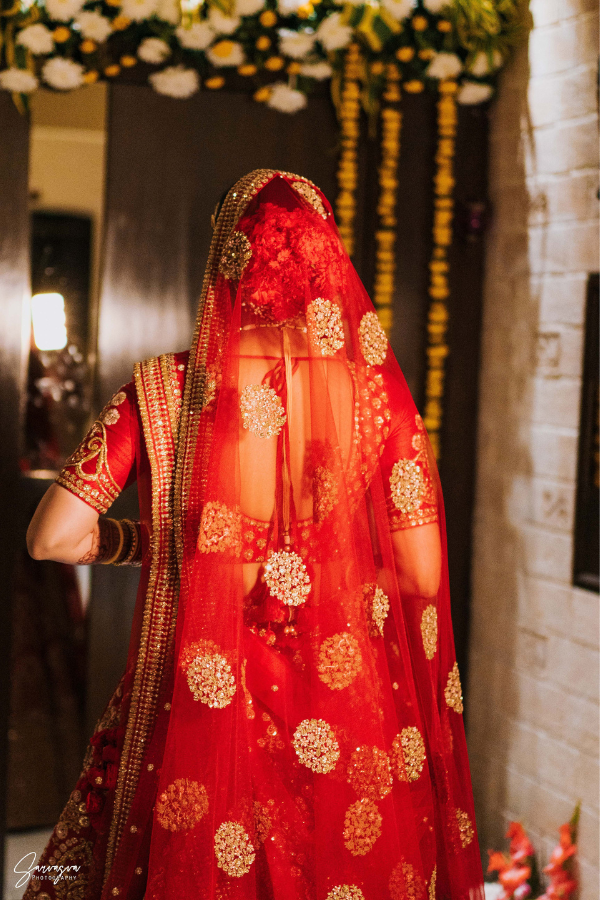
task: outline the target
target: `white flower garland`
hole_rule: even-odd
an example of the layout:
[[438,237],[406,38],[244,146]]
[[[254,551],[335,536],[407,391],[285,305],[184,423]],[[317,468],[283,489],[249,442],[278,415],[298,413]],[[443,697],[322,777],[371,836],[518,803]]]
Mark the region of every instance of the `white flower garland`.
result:
[[[141,62],[164,70],[147,75],[154,89],[171,97],[189,97],[203,86],[214,90],[224,87],[231,72],[252,80],[254,98],[286,114],[301,110],[316,84],[341,74],[350,43],[359,44],[366,64],[361,78],[368,103],[377,104],[384,88],[383,72],[387,64],[397,65],[405,91],[415,93],[448,78],[457,80],[459,104],[483,103],[492,96],[495,76],[506,58],[517,29],[519,0],[472,0],[474,8],[481,4],[481,19],[469,29],[465,25],[458,0],[304,0],[233,0],[226,15],[220,0],[106,0],[102,7],[94,0],[27,0],[0,19],[4,39],[0,44],[0,89],[22,94],[31,93],[42,81],[59,91],[71,90],[102,78],[112,78]],[[492,24],[489,9],[497,16]]]

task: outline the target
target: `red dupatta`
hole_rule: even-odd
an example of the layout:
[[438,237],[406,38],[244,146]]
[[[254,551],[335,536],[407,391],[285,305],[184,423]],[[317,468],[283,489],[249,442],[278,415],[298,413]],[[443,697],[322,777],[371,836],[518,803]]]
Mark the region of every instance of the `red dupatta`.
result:
[[[197,897],[338,900],[482,897],[482,882],[450,617],[443,508],[439,481],[424,427],[371,304],[343,248],[327,200],[311,183],[292,175],[259,170],[233,187],[218,217],[187,374],[177,459],[175,524],[180,576],[173,696],[153,818],[146,900],[174,900],[192,891]],[[442,575],[428,582],[420,528],[441,533]],[[394,532],[405,533],[400,563],[394,564]]]

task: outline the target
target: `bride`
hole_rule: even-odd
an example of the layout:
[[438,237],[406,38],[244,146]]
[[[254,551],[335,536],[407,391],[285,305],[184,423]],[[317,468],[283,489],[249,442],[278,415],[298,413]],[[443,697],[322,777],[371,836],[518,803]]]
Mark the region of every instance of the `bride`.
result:
[[[426,432],[375,311],[340,241],[329,203],[313,183],[289,173],[258,169],[235,183],[218,211],[191,350],[136,363],[133,380],[113,397],[43,499],[28,530],[31,555],[65,562],[142,565],[126,670],[93,734],[79,779],[43,854],[41,865],[75,866],[70,881],[31,877],[25,899],[179,900],[186,897],[258,900],[481,900],[483,888],[462,715],[462,696],[451,627],[444,516],[438,475]],[[137,479],[141,522],[106,518],[108,509],[124,486]]]

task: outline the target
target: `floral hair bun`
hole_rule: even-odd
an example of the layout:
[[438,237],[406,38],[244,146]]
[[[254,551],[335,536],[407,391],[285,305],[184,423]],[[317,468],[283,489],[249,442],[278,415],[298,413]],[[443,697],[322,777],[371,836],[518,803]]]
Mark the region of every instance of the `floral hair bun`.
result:
[[299,206],[291,210],[270,202],[263,202],[256,212],[240,223],[239,228],[251,242],[252,254],[244,270],[241,284],[243,308],[264,321],[282,322],[304,314],[307,304],[316,296],[328,297],[335,293],[336,275],[343,257],[338,238],[316,213]]

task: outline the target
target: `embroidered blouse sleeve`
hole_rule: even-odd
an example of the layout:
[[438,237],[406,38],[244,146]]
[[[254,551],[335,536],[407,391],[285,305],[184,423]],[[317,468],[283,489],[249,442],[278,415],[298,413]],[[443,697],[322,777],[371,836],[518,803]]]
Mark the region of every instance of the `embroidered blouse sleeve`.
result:
[[391,532],[439,521],[435,489],[432,478],[429,457],[431,452],[424,425],[407,388],[394,384],[388,390],[392,415],[391,427],[381,458],[381,464]]
[[82,442],[66,462],[56,482],[77,496],[101,514],[105,513],[123,489],[136,479],[135,461],[139,435],[139,429],[135,388],[134,383],[130,382],[119,390],[104,408]]

